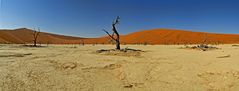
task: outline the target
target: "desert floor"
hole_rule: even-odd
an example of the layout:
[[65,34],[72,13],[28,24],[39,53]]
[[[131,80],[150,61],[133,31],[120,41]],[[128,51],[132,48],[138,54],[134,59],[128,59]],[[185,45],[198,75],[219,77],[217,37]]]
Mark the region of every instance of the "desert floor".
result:
[[77,45],[51,45],[47,47],[33,48],[27,47],[23,47],[19,45],[0,45],[0,91],[76,91],[239,91],[239,47],[234,47],[228,44],[226,45],[215,46],[221,48],[217,50],[203,51],[188,49],[179,49],[184,45],[149,45],[145,46],[141,45],[124,45],[121,47],[125,47],[144,50],[143,51],[140,56],[114,55],[100,54],[95,51],[99,49],[110,49],[115,47],[112,45],[87,45],[83,46]]

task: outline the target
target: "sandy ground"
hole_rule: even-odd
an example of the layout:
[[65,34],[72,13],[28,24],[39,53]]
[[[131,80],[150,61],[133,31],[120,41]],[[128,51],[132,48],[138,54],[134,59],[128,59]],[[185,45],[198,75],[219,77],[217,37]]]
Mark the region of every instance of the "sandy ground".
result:
[[180,49],[181,45],[173,45],[169,46],[163,45],[149,45],[145,46],[141,45],[127,45],[121,46],[147,51],[140,54],[142,56],[123,56],[99,54],[95,53],[96,50],[101,49],[110,49],[115,47],[111,45],[98,45],[94,46],[90,45],[83,46],[77,45],[51,45],[48,47],[37,48],[21,47],[18,45],[0,45],[0,91],[239,91],[239,47],[232,47],[232,45],[219,45],[220,50],[202,51],[186,49]]

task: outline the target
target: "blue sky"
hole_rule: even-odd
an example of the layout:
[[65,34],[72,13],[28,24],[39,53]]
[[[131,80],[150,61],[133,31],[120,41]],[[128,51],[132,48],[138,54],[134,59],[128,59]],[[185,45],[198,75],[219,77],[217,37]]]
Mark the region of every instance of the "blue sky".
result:
[[117,16],[121,16],[121,21],[118,27],[119,33],[123,34],[127,34],[133,32],[141,30],[159,28],[183,29],[187,30],[198,31],[212,32],[221,33],[239,33],[239,0],[1,0],[2,2],[0,10],[0,28],[9,28],[11,29],[25,27],[29,28],[40,27],[42,31],[60,34],[70,35],[84,37],[98,37],[104,35],[102,29],[106,29],[110,31],[113,19]]

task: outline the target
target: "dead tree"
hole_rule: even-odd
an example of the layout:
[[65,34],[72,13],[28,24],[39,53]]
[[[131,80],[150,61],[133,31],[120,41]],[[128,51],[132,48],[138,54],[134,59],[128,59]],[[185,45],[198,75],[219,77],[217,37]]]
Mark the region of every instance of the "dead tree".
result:
[[203,39],[203,42],[199,45],[196,47],[202,50],[205,51],[211,46],[208,46],[207,42],[208,38],[208,35],[206,33],[203,37],[204,41]]
[[81,41],[82,46],[86,45],[85,44],[84,40],[81,40]]
[[204,48],[208,48],[208,46],[207,41],[208,37],[206,33],[203,37],[204,38],[203,42],[199,45],[199,47]]
[[37,43],[38,37],[40,33],[40,29],[39,27],[37,32],[34,28],[32,35],[33,35],[33,46],[36,47],[37,47]]
[[[116,25],[120,23],[119,22],[120,17],[118,16],[114,22],[113,20],[112,27],[112,32],[113,32],[111,36],[109,33],[109,32],[103,29],[103,31],[107,33],[107,34],[111,39],[115,41],[117,51],[118,50],[120,50],[120,36],[118,32],[117,33]],[[114,34],[115,34],[115,35],[114,36]]]
[[207,42],[208,38],[208,35],[206,34],[205,33],[203,43],[201,44],[207,44],[208,40]]

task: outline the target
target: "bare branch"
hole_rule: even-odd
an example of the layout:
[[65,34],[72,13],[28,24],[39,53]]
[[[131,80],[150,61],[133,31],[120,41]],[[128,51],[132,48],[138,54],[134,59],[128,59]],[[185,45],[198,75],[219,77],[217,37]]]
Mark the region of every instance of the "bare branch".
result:
[[111,37],[109,38],[113,38],[111,39],[116,40],[112,35],[114,34],[110,35],[109,32],[104,29],[103,28],[104,33],[105,31],[107,35]]
[[37,32],[36,30],[37,34],[36,32],[36,39],[39,35],[40,33],[40,29],[39,27]]
[[120,17],[118,15],[116,19],[113,23],[114,25],[119,24],[119,21]]

